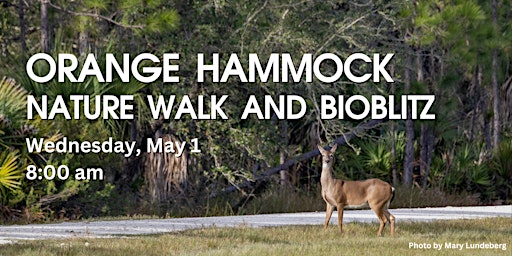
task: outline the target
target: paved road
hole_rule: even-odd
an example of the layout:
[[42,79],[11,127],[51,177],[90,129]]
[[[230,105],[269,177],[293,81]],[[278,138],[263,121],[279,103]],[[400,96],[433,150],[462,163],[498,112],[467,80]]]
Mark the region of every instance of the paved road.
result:
[[[247,226],[254,227],[296,225],[321,225],[325,217],[325,212],[307,212],[305,213],[269,214],[255,215],[187,218],[163,219],[132,220],[85,222],[70,222],[51,224],[18,225],[0,226],[0,244],[25,239],[40,239],[82,237],[96,238],[103,237],[162,233],[196,228],[211,227],[226,227]],[[466,219],[503,216],[512,218],[512,205],[504,206],[462,207],[427,208],[403,209],[391,209],[390,212],[397,218],[397,222],[412,221],[428,221],[458,219]],[[376,216],[369,210],[346,210],[344,216],[344,222],[377,222]],[[331,217],[331,224],[337,224],[337,217]],[[337,216],[335,212],[332,216]]]

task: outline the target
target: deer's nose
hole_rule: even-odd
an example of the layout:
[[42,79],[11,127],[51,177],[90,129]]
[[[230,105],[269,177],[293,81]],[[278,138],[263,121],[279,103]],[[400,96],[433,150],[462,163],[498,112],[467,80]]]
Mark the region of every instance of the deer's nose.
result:
[[325,162],[328,163],[330,162],[330,159],[326,159]]

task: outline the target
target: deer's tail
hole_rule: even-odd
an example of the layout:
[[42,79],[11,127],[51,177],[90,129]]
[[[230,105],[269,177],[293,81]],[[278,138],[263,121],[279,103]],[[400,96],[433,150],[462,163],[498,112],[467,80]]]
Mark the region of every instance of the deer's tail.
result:
[[391,187],[391,197],[387,204],[387,208],[389,208],[390,203],[392,202],[395,196],[395,188],[393,187]]

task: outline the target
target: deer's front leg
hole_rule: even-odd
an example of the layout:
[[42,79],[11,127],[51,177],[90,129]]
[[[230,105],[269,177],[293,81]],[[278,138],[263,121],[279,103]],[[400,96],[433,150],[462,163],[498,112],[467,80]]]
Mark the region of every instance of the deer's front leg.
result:
[[325,229],[327,229],[329,222],[333,212],[334,208],[331,204],[327,203],[326,204],[326,216],[324,226]]
[[338,227],[340,232],[342,232],[342,227],[343,215],[344,205],[342,204],[337,204],[338,220]]

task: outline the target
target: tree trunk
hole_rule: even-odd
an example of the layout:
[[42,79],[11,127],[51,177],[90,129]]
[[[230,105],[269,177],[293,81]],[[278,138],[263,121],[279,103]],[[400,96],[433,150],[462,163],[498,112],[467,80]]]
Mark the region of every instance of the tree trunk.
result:
[[46,53],[50,52],[49,33],[48,9],[48,0],[41,0],[41,29],[41,48],[42,52]]
[[480,70],[479,65],[476,65],[475,70],[474,85],[473,83],[474,89],[474,95],[472,96],[473,100],[473,109],[471,119],[470,127],[469,142],[470,146],[472,145],[474,137],[475,124],[477,120],[478,109],[480,105],[480,78]]
[[422,187],[426,187],[428,184],[428,179],[430,172],[430,167],[432,156],[432,152],[434,144],[434,137],[432,131],[427,123],[422,123],[421,128],[420,142],[421,144],[420,154],[421,160],[421,165],[422,183]]
[[18,3],[18,13],[20,25],[20,42],[22,50],[22,62],[25,63],[26,61],[27,52],[26,37],[26,27],[24,17],[24,9],[23,5],[24,1],[23,0],[19,0]]
[[[391,122],[390,132],[392,137],[391,140],[391,145],[392,165],[392,180],[393,186],[397,186],[399,182],[398,179],[397,168],[398,170],[397,163],[396,140],[396,126],[394,121]],[[396,90],[395,83],[391,83],[391,93],[393,96],[396,92]],[[391,74],[394,75],[394,65],[390,67]]]
[[[161,204],[165,204],[175,197],[178,193],[184,195],[186,189],[188,176],[188,155],[185,151],[179,158],[174,153],[158,152],[151,152],[144,155],[145,161],[144,171],[145,181],[147,184],[147,189],[151,203]],[[167,143],[172,143],[176,148],[181,142],[175,136],[167,134],[162,134],[160,130],[155,133],[154,139],[162,138],[164,146]]]
[[[419,165],[421,181],[423,187],[425,187],[427,183],[428,179],[427,162],[428,162],[427,157],[427,135],[428,137],[427,130],[427,124],[423,121],[420,126],[419,148],[420,152],[419,159],[420,157]],[[417,52],[416,59],[417,81],[422,83],[423,79],[423,59],[420,51]]]
[[79,36],[79,55],[82,56],[86,55],[88,52],[89,43],[88,45],[89,37],[88,31],[84,30],[85,31],[80,31]]
[[484,115],[484,133],[486,148],[487,150],[491,150],[492,148],[492,141],[491,126],[490,124],[491,120],[489,115],[487,112],[486,103],[482,103]]
[[[280,121],[281,131],[281,140],[282,147],[281,152],[279,155],[279,164],[283,164],[285,163],[287,158],[288,158],[287,150],[288,144],[288,124],[285,119]],[[280,178],[281,182],[281,189],[285,190],[286,189],[287,189],[289,184],[288,179],[288,168],[283,168],[279,173]]]
[[391,140],[392,146],[391,144],[392,150],[391,148],[392,160],[392,180],[393,186],[397,186],[399,182],[398,177],[397,157],[396,144],[396,127],[394,122],[392,123],[391,124],[391,128],[390,128],[392,139],[391,137],[392,142]]
[[398,186],[397,164],[396,141],[396,129],[394,121],[391,125],[390,129],[391,135],[392,136],[391,140],[392,146],[391,144],[392,166],[392,180],[393,186]]
[[[414,124],[411,118],[412,111],[410,106],[407,106],[407,118],[405,124],[405,130],[406,142],[404,154],[403,175],[403,184],[407,185],[411,185],[413,176],[414,160]],[[411,82],[411,77],[412,57],[412,53],[407,53],[405,70],[404,79],[404,93],[406,94],[410,92]]]
[[[493,99],[493,147],[496,151],[499,147],[500,135],[500,129],[501,125],[500,120],[500,97],[498,81],[498,48],[493,49],[492,64],[492,77]],[[497,0],[493,0],[492,7],[493,25],[496,30],[498,29],[497,14]]]
[[130,125],[130,140],[133,141],[138,141],[138,128],[137,121],[138,119],[136,114],[134,117],[135,118],[131,120]]
[[492,147],[492,138],[490,124],[491,120],[490,119],[490,115],[488,109],[488,100],[490,96],[486,93],[486,89],[482,87],[482,69],[483,68],[479,67],[476,74],[476,78],[477,84],[480,88],[478,89],[479,95],[478,107],[481,111],[483,124],[483,134],[485,142],[486,150],[490,150]]
[[420,150],[419,155],[420,160],[419,162],[419,166],[421,178],[421,183],[422,187],[425,187],[428,182],[428,175],[426,169],[426,157],[427,153],[426,151],[427,147],[426,142],[426,132],[427,128],[425,123],[421,123],[420,128],[419,146]]
[[[280,181],[281,187],[283,190],[287,188],[288,181],[287,183],[287,181],[288,173],[286,169],[284,169],[280,171]],[[280,154],[280,163],[281,165],[285,163],[286,161],[286,156],[285,152],[282,151]]]
[[[501,118],[502,124],[507,127],[502,127],[503,129],[507,129],[512,130],[512,104],[502,104],[502,108],[500,113],[502,114],[502,120]],[[502,85],[500,94],[502,95],[501,102],[512,102],[512,75],[508,77]]]

